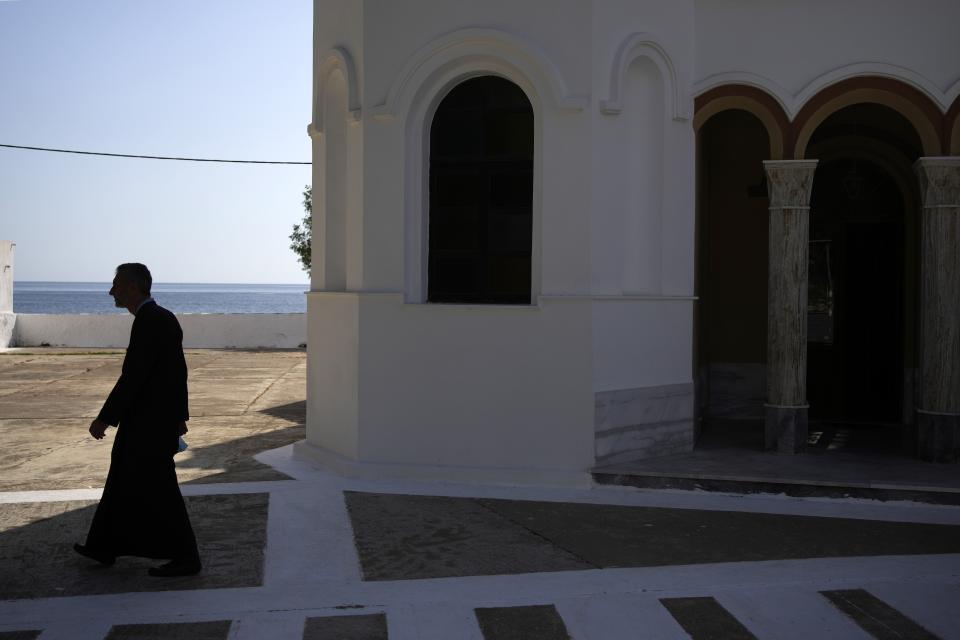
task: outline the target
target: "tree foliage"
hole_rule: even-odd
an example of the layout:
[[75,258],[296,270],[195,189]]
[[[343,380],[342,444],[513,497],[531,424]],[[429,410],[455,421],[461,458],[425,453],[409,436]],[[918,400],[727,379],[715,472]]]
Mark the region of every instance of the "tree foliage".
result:
[[291,241],[290,248],[296,253],[304,271],[309,272],[311,267],[312,214],[312,185],[306,185],[303,194],[303,205],[305,213],[302,223],[293,225],[293,232],[289,237]]

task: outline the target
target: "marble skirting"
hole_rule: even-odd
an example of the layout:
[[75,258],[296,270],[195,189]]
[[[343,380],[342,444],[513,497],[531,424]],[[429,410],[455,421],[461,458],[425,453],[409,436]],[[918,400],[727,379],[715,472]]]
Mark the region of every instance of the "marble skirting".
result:
[[702,369],[700,376],[701,385],[705,385],[706,393],[702,394],[704,415],[711,418],[741,420],[760,419],[764,418],[764,404],[766,400],[766,363],[712,363]]
[[615,390],[595,393],[595,455],[597,464],[610,464],[683,453],[691,451],[694,443],[694,384],[682,384]]

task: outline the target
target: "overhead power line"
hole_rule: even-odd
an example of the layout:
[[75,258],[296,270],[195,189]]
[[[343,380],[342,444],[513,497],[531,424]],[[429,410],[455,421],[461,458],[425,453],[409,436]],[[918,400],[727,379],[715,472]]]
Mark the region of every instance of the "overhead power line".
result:
[[310,165],[312,162],[280,161],[248,160],[218,159],[177,157],[142,155],[70,150],[6,144],[0,143],[0,147],[27,150],[87,155],[128,158],[183,161],[225,163],[258,164],[291,165]]

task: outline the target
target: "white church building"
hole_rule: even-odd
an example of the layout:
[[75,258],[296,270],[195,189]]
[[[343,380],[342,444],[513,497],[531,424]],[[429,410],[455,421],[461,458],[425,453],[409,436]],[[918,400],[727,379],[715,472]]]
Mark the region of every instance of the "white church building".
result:
[[313,262],[308,300],[308,426],[298,451],[348,475],[446,478],[502,482],[577,483],[598,466],[688,452],[709,420],[738,420],[755,429],[769,450],[801,454],[813,423],[897,425],[912,456],[954,463],[960,451],[960,5],[956,0],[837,0],[315,0],[313,104]]

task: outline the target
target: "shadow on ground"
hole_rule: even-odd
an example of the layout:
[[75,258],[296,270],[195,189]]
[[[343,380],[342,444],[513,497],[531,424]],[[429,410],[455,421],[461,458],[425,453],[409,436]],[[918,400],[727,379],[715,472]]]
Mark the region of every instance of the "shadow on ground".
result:
[[0,524],[5,530],[0,533],[0,599],[34,598],[150,591],[260,586],[262,581],[269,495],[265,494],[233,494],[229,495],[187,497],[186,501],[198,542],[204,569],[199,576],[159,579],[147,576],[146,569],[160,563],[154,559],[119,558],[114,566],[107,568],[76,554],[72,548],[73,543],[84,541],[96,507],[96,502],[86,501],[0,504]]
[[289,420],[304,425],[306,420],[306,401],[303,400],[261,409],[259,412],[278,418]]
[[360,493],[348,492],[346,498],[365,580],[397,580],[593,569],[840,557],[960,553],[960,526],[856,520],[852,519],[684,509]]
[[289,480],[289,476],[255,460],[254,456],[259,453],[291,444],[305,438],[305,426],[300,424],[225,441],[212,445],[190,448],[192,456],[175,458],[178,469],[222,469],[222,471],[186,480],[182,484],[202,484],[211,483]]

